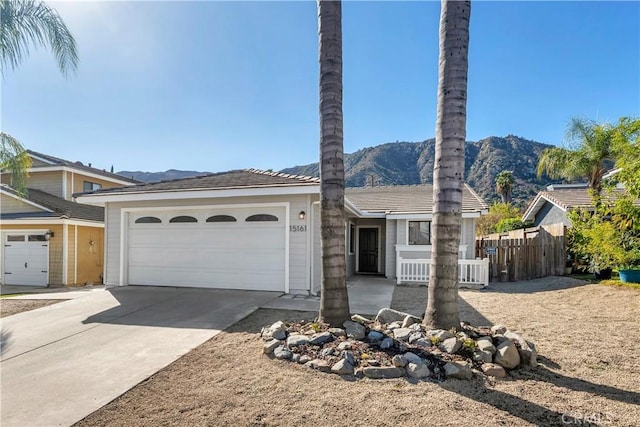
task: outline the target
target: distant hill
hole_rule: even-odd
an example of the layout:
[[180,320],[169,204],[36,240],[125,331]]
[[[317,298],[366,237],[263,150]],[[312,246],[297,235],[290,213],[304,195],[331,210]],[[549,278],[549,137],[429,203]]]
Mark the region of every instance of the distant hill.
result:
[[[504,137],[489,137],[476,142],[471,141],[467,142],[465,154],[465,180],[489,204],[500,199],[495,190],[495,177],[501,170],[512,170],[516,181],[512,195],[514,203],[523,206],[530,200],[549,182],[548,177],[536,178],[536,168],[540,152],[551,146],[512,135]],[[394,185],[432,183],[435,146],[435,139],[419,142],[395,142],[362,149],[345,156],[346,182],[348,186],[356,187],[370,185],[373,179],[374,185]],[[172,170],[161,172],[122,171],[118,174],[146,182],[151,182],[185,178],[207,174],[208,172]],[[282,172],[299,175],[318,176],[318,163],[285,168]]]
[[[523,206],[550,181],[545,177],[538,179],[536,175],[536,167],[540,153],[551,145],[528,140],[512,135],[504,137],[489,137],[476,142],[471,141],[467,142],[465,154],[465,180],[489,204],[500,199],[495,190],[495,177],[501,170],[512,170],[516,181],[512,195],[514,203]],[[435,138],[420,142],[395,142],[362,149],[350,154],[345,154],[346,186],[360,186],[371,185],[371,180],[377,185],[392,185],[432,183],[435,146]],[[286,168],[281,172],[304,175],[318,176],[318,163]]]
[[170,180],[193,177],[207,174],[210,172],[187,171],[171,169],[163,172],[126,171],[117,172],[117,174],[145,182],[154,182]]

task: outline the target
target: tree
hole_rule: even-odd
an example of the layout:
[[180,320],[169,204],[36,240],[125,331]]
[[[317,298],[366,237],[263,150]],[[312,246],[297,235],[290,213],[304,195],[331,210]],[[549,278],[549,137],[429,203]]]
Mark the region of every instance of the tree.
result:
[[634,118],[624,117],[619,120],[614,132],[614,143],[616,154],[616,167],[621,169],[616,178],[624,184],[629,194],[640,199],[640,119]]
[[499,203],[497,202],[490,206],[488,214],[480,217],[476,222],[476,235],[479,236],[490,234],[498,232],[498,224],[505,221],[521,220],[522,214],[518,208],[508,203]]
[[515,185],[515,180],[513,176],[513,172],[508,170],[504,170],[497,174],[496,179],[496,191],[501,197],[502,203],[511,203],[511,194],[514,183]]
[[320,143],[320,203],[322,260],[322,280],[319,319],[333,326],[341,326],[344,321],[350,318],[348,295],[346,281],[345,250],[344,173],[342,89],[342,32],[341,1],[318,0],[319,62],[320,68],[319,87]]
[[586,179],[590,188],[594,191],[596,197],[599,197],[602,191],[602,179],[615,159],[614,144],[615,128],[608,124],[598,124],[592,120],[572,118],[567,134],[568,140],[576,144],[574,149],[558,147],[552,147],[544,150],[540,157],[537,169],[538,178],[545,172],[553,179],[563,178],[569,180]]
[[433,188],[433,249],[430,267],[427,308],[423,322],[427,327],[448,329],[460,327],[458,304],[458,252],[461,230],[461,213],[464,170],[464,156],[466,132],[466,114],[469,26],[471,1],[442,0],[439,37],[439,67],[435,154]]
[[[29,0],[0,0],[0,72],[4,78],[7,66],[14,70],[29,54],[30,45],[49,47],[57,60],[59,68],[63,75],[67,76],[70,71],[76,71],[78,62],[76,42],[57,12],[41,1]],[[25,195],[27,171],[31,164],[30,158],[21,144],[9,134],[1,132],[0,170],[9,172],[12,177],[12,185],[20,194]]]

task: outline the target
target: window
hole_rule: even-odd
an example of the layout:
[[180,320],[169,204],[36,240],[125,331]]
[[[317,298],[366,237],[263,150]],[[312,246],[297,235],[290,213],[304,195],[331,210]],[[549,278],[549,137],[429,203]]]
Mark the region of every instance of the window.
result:
[[102,188],[102,184],[86,181],[84,181],[83,184],[83,191],[90,191],[99,190]]
[[137,219],[136,219],[135,223],[149,224],[150,223],[161,223],[161,221],[159,218],[150,216],[145,216],[147,217],[141,217]]
[[409,245],[430,245],[430,231],[431,221],[409,221],[409,225],[408,229],[409,233],[408,242]]
[[349,254],[351,254],[355,253],[355,248],[356,244],[355,240],[356,230],[355,224],[351,223],[349,223],[349,233],[348,237],[349,241],[348,242]]
[[28,241],[32,242],[39,241],[43,242],[46,241],[45,235],[41,234],[42,235],[29,235],[28,237]]
[[7,238],[7,242],[24,242],[25,240],[25,236],[23,235],[8,235]]
[[190,216],[177,216],[172,218],[171,217],[170,223],[193,223],[197,222],[197,218]]
[[208,218],[207,218],[206,222],[235,222],[237,221],[235,217],[228,215],[215,215]]
[[257,222],[274,221],[278,222],[278,218],[276,216],[268,214],[255,214],[257,215],[252,215],[246,218],[247,223],[248,222]]

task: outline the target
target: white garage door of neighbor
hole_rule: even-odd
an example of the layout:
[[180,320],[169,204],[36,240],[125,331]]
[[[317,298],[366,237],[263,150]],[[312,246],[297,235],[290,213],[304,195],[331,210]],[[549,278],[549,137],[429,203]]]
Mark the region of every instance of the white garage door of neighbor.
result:
[[128,250],[128,283],[132,285],[171,286],[285,291],[286,221],[284,207],[267,207],[263,208],[238,208],[234,209],[133,212],[129,213]]
[[22,234],[18,233],[14,234],[9,233],[5,235],[3,256],[4,260],[4,278],[3,283],[10,285],[43,286],[47,287],[48,281],[48,247],[49,243],[45,240],[44,235],[38,234]]

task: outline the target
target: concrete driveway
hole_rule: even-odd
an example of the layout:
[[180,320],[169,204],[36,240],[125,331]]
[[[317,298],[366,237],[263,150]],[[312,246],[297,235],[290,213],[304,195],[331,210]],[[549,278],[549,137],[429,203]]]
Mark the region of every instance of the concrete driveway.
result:
[[279,295],[272,292],[164,288],[156,287],[125,287],[112,290],[97,290],[71,295],[74,299],[2,319],[2,351],[0,367],[1,389],[1,426],[36,426],[69,425],[83,418],[159,370]]

